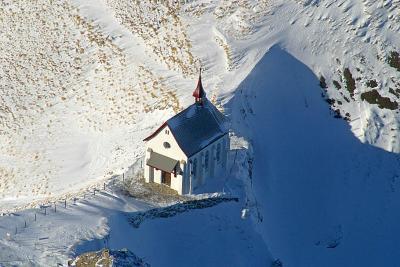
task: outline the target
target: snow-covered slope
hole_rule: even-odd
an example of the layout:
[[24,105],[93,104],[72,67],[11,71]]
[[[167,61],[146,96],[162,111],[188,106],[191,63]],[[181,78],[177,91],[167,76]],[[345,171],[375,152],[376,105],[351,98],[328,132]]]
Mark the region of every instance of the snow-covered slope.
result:
[[[19,202],[24,204],[34,199],[63,194],[85,187],[97,180],[110,177],[113,172],[130,165],[141,152],[142,137],[163,118],[181,108],[175,90],[165,83],[165,77],[154,73],[157,69],[150,67],[156,57],[147,58],[144,51],[146,47],[141,40],[117,24],[114,17],[107,13],[107,7],[86,1],[79,11],[76,3],[65,1],[55,3],[26,1],[12,2],[3,1],[1,5],[2,31],[6,32],[1,43],[1,124],[0,192],[2,200],[7,200],[6,204]],[[95,16],[101,16],[101,20],[94,22]],[[170,75],[164,68],[163,75]]]
[[[68,193],[108,177],[114,172],[126,167],[141,153],[142,138],[169,116],[191,102],[190,93],[195,83],[196,69],[201,65],[206,69],[204,77],[209,97],[224,104],[268,48],[278,43],[309,67],[318,77],[323,75],[327,87],[325,95],[334,110],[350,119],[354,134],[361,140],[391,151],[398,151],[398,110],[392,110],[398,100],[399,72],[388,64],[389,53],[398,51],[398,1],[375,2],[357,1],[196,1],[183,5],[164,3],[99,0],[83,1],[76,0],[51,3],[44,1],[3,1],[0,6],[2,35],[1,50],[1,102],[0,193],[6,204],[15,203],[26,204],[34,199],[41,199]],[[380,106],[366,102],[378,101]],[[376,89],[371,95],[361,95]]]
[[[400,152],[399,134],[400,62],[400,2],[396,0],[377,1],[367,0],[282,0],[188,1],[184,4],[150,1],[107,0],[17,1],[0,1],[0,143],[0,211],[29,206],[70,196],[111,176],[132,164],[143,152],[143,138],[170,116],[192,102],[191,93],[195,85],[198,67],[204,67],[203,83],[210,99],[231,116],[233,128],[248,139],[252,145],[247,153],[250,179],[246,187],[248,208],[253,212],[255,225],[275,257],[281,258],[286,266],[345,266],[394,265],[395,252],[399,245],[394,236],[400,234],[396,222],[399,159],[396,153]],[[66,223],[75,238],[88,238],[104,217],[92,219],[82,233],[73,231],[74,224]],[[169,222],[180,223],[188,218],[182,217]],[[198,215],[192,214],[189,219],[197,220]],[[19,243],[12,243],[19,252]],[[21,247],[29,253],[31,247]],[[210,230],[219,226],[211,223]],[[247,174],[242,168],[238,174]],[[241,242],[238,247],[249,245]],[[108,227],[102,224],[102,232]]]
[[[168,202],[168,206],[162,207],[137,199],[122,193],[121,180],[114,180],[108,187],[95,195],[90,193],[74,201],[53,203],[45,209],[28,209],[6,216],[0,216],[0,266],[66,266],[69,260],[85,253],[108,248],[113,251],[128,249],[152,266],[270,266],[272,261],[268,248],[261,237],[255,230],[251,220],[240,217],[244,198],[223,198],[217,196],[205,199],[196,199],[183,203],[172,202],[164,198],[164,202]],[[238,189],[236,193],[242,195],[241,182],[235,179],[230,179],[230,184]],[[158,198],[164,197],[159,193]],[[120,266],[133,266],[129,264]],[[153,196],[158,194],[153,192]]]
[[[265,85],[274,86],[276,91],[266,90],[264,105],[249,100],[248,106],[255,105],[253,112],[260,114],[255,125],[262,132],[285,134],[291,146],[282,146],[287,153],[269,150],[286,160],[285,154],[304,158],[303,154],[292,152],[307,134],[324,139],[312,145],[316,154],[319,146],[339,149],[333,137],[349,142],[349,154],[343,149],[327,168],[333,169],[329,177],[340,177],[339,181],[354,174],[362,186],[379,191],[373,203],[390,202],[390,190],[383,196],[384,187],[389,183],[396,188],[396,178],[387,178],[394,168],[393,155],[357,142],[364,142],[387,151],[400,152],[398,106],[400,91],[399,53],[400,2],[356,0],[332,1],[249,1],[194,1],[186,4],[156,3],[152,1],[80,0],[58,1],[7,1],[0,2],[0,67],[0,211],[70,195],[79,190],[97,183],[128,166],[143,152],[142,138],[177,111],[191,103],[191,92],[195,85],[196,71],[200,65],[205,69],[203,82],[209,97],[229,115],[235,116],[232,102],[244,92],[263,92]],[[310,124],[286,123],[287,117],[309,105],[307,88],[314,91],[313,99],[320,107],[307,114]],[[256,84],[244,83],[263,68],[271,68],[268,59],[277,63],[266,77],[276,82]],[[378,158],[385,173],[374,173],[384,181],[369,187],[368,164],[376,163]],[[261,148],[271,149],[269,143],[263,144],[261,136],[254,138],[255,156],[259,161],[273,158],[260,152]],[[304,177],[310,177],[310,187],[319,188],[321,170],[316,168],[314,174],[304,173]],[[281,65],[277,57],[285,58],[292,55],[291,63],[301,62],[303,71],[293,70],[291,64]],[[319,118],[326,111],[322,99],[329,103],[335,112]],[[290,176],[289,166],[298,164],[294,159],[282,170],[285,178]],[[281,48],[269,58],[263,54],[275,45]],[[280,122],[269,128],[268,118],[279,118]],[[352,159],[359,154],[365,155],[365,161]],[[256,187],[262,192],[269,182]],[[349,122],[332,118],[344,116]],[[274,160],[267,160],[267,164],[273,166]],[[351,206],[357,205],[348,197]],[[278,77],[287,84],[276,81]],[[256,70],[252,70],[262,58]],[[294,87],[295,91],[284,91]]]
[[398,266],[397,251],[400,245],[399,240],[395,237],[400,234],[398,210],[400,206],[399,196],[400,156],[372,146],[361,143],[353,134],[349,126],[345,121],[334,118],[328,104],[321,99],[317,76],[303,63],[278,46],[273,46],[238,88],[238,92],[228,105],[233,109],[233,128],[247,138],[251,144],[252,152],[249,181],[252,185],[253,199],[249,205],[257,228],[268,245],[272,255],[282,260],[285,266]]

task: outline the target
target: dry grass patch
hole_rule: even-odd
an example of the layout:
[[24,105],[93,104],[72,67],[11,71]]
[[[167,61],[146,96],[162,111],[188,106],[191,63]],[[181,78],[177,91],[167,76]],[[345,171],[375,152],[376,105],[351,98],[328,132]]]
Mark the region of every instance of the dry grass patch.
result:
[[177,192],[166,185],[163,185],[155,183],[146,183],[142,173],[139,173],[132,179],[124,183],[124,189],[129,196],[152,203],[157,204],[165,204],[189,200],[189,198],[178,194]]

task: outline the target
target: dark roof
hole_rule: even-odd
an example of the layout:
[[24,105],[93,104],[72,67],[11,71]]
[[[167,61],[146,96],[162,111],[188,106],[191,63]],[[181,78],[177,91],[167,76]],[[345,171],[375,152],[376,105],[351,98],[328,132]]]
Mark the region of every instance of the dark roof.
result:
[[162,170],[166,172],[172,173],[178,163],[178,161],[168,157],[155,152],[151,152],[149,160],[147,161],[147,165],[154,167],[160,170]]
[[167,125],[168,125],[178,144],[184,153],[189,157],[198,152],[210,144],[224,135],[228,132],[225,126],[225,118],[223,114],[217,110],[215,106],[210,103],[206,98],[202,105],[198,104],[193,104],[167,121],[151,135],[144,140],[147,141],[152,138]]

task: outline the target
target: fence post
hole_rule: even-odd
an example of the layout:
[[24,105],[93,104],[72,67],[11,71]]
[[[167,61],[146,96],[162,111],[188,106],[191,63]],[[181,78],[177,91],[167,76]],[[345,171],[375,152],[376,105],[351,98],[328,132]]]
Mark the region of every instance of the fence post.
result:
[[46,209],[48,208],[44,207],[44,215],[48,214],[46,212]]
[[57,212],[56,207],[56,202],[54,202],[54,212],[56,213]]
[[124,172],[123,174],[123,183],[124,181]]
[[27,224],[25,219],[24,224],[24,228],[27,228]]
[[37,216],[35,211],[34,221],[36,222],[36,216]]
[[15,228],[15,236],[18,232],[17,229],[17,225]]
[[106,188],[106,183],[104,183],[103,185],[103,189],[105,192]]
[[67,208],[67,200],[65,198],[64,203],[64,207]]

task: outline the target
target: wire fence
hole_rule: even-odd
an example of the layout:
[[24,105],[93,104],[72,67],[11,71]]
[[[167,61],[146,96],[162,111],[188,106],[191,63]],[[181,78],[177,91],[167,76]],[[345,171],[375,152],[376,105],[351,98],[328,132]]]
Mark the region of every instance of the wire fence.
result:
[[[84,191],[76,194],[75,196],[62,199],[55,199],[52,201],[47,201],[37,206],[37,208],[29,209],[29,212],[19,211],[21,212],[10,212],[2,215],[10,217],[11,223],[7,223],[12,227],[2,226],[0,228],[4,229],[7,227],[5,237],[2,237],[7,241],[16,241],[22,246],[26,245],[26,246],[34,244],[35,248],[31,248],[37,250],[44,249],[48,252],[62,252],[68,250],[67,246],[57,247],[45,242],[50,238],[47,236],[39,236],[33,240],[23,239],[22,234],[29,230],[33,226],[37,226],[40,221],[45,220],[49,217],[60,212],[74,209],[81,201],[90,201],[92,198],[101,193],[112,193],[119,188],[129,185],[136,175],[140,173],[143,167],[144,158],[142,157],[138,159],[121,174],[112,176],[112,177],[105,181],[91,186]],[[16,254],[13,258],[4,259],[0,258],[0,267],[7,266],[19,266],[22,264],[28,266],[33,266],[33,260],[29,258],[20,259]],[[57,263],[57,266],[66,266],[66,263]]]

